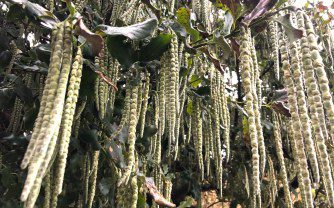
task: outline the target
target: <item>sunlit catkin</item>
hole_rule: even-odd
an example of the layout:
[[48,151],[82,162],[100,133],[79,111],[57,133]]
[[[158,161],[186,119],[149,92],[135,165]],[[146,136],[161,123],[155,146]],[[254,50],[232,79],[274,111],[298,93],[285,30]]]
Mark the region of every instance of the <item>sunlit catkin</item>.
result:
[[[303,73],[305,84],[306,89],[308,94],[307,99],[309,105],[311,122],[314,132],[315,139],[318,150],[317,152],[321,171],[326,192],[330,204],[334,204],[334,198],[333,183],[331,167],[329,161],[329,157],[327,147],[325,142],[327,137],[328,137],[326,127],[323,108],[319,90],[318,85],[315,78],[314,69],[312,65],[309,44],[306,36],[301,37],[301,44],[302,60],[304,73]],[[303,13],[299,10],[297,13],[297,22],[300,29],[304,30],[304,22]]]
[[241,27],[240,58],[240,66],[241,76],[243,83],[243,87],[245,94],[245,109],[248,115],[249,132],[251,141],[252,155],[252,161],[253,177],[252,181],[253,183],[254,195],[256,196],[260,194],[260,160],[258,146],[258,141],[256,123],[256,117],[254,111],[254,105],[253,90],[251,72],[251,67],[252,61],[250,49],[249,44],[249,39],[245,27]]
[[273,111],[273,117],[274,137],[276,153],[277,155],[280,168],[280,173],[283,186],[284,193],[285,203],[288,208],[292,208],[293,206],[289,188],[289,185],[287,173],[285,165],[283,150],[282,143],[281,134],[280,130],[281,131],[278,119],[278,115],[276,115]]
[[296,145],[296,158],[298,165],[301,178],[301,188],[305,193],[305,199],[304,203],[309,207],[313,207],[312,189],[311,184],[310,177],[307,166],[307,161],[304,148],[304,143],[302,133],[302,129],[299,114],[296,96],[295,97],[296,89],[292,77],[290,70],[289,56],[288,56],[286,44],[283,33],[280,35],[279,42],[281,54],[281,58],[283,63],[282,65],[282,69],[284,73],[284,79],[285,85],[287,89],[288,95],[288,100],[290,108],[290,111],[292,119],[292,125],[294,134],[294,138]]
[[125,183],[123,184],[127,184],[131,175],[132,168],[134,164],[135,160],[135,150],[136,132],[137,120],[137,116],[138,90],[138,83],[137,83],[132,86],[131,91],[131,95],[129,103],[130,107],[129,112],[129,118],[128,139],[127,141],[128,145],[128,152],[127,165],[124,170],[124,172],[120,180],[119,181],[119,185]]
[[330,129],[329,129],[332,140],[333,142],[334,134],[334,106],[332,98],[331,91],[329,87],[329,83],[327,75],[324,66],[323,60],[320,54],[318,47],[317,39],[315,33],[313,25],[308,15],[304,13],[305,25],[305,29],[310,50],[311,59],[312,61],[312,65],[316,75],[319,87],[321,94],[323,104],[329,123]]

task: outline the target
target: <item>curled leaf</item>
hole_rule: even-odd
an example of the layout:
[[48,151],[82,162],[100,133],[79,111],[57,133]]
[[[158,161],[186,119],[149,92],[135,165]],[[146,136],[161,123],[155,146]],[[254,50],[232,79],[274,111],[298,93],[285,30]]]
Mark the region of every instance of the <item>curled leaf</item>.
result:
[[273,102],[271,105],[271,106],[276,112],[284,115],[288,117],[292,117],[291,116],[289,109],[285,104],[286,103],[282,102],[278,101],[279,102]]
[[242,21],[247,25],[248,25],[255,19],[256,19],[265,13],[272,8],[276,4],[277,0],[260,0],[256,6],[252,11],[252,12],[245,16],[244,20]]
[[211,54],[207,47],[203,47],[199,48],[199,50],[205,53],[210,61],[214,64],[215,68],[222,74],[224,74],[224,71],[220,63],[220,61]]
[[103,47],[103,39],[101,36],[90,31],[84,23],[82,19],[83,18],[79,18],[75,25],[76,27],[76,33],[81,36],[85,38],[91,45],[92,47],[93,55],[98,55]]
[[147,177],[146,176],[145,181],[146,189],[147,187],[149,193],[152,197],[155,203],[161,206],[170,207],[176,207],[176,205],[174,203],[170,202],[166,199],[163,196],[158,190],[152,178]]
[[96,29],[101,32],[102,32],[107,35],[114,36],[120,36],[118,35],[124,36],[133,40],[140,40],[145,38],[149,36],[154,30],[157,26],[158,22],[157,19],[152,18],[143,22],[128,26],[122,27],[114,27],[106,25],[98,25]]
[[273,20],[277,22],[283,26],[286,33],[291,43],[303,37],[303,31],[297,28],[293,25],[291,21],[291,17],[290,13],[287,14],[283,16],[280,16],[274,19]]

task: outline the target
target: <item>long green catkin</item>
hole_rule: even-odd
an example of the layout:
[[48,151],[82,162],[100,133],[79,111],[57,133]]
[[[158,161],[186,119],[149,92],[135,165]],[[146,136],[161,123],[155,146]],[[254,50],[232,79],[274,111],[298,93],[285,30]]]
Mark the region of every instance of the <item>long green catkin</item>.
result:
[[137,113],[138,93],[138,85],[140,84],[136,84],[132,86],[131,91],[131,95],[129,103],[130,106],[129,115],[128,141],[127,141],[129,148],[128,152],[129,152],[128,158],[127,161],[127,165],[125,168],[124,173],[119,181],[118,185],[125,184],[127,184],[130,178],[133,165],[134,165],[135,159],[135,147],[136,135],[137,117]]
[[[50,113],[51,109],[50,104],[54,103],[49,101],[52,100],[55,95],[56,82],[59,77],[59,73],[58,66],[62,59],[62,54],[63,49],[62,45],[63,33],[63,28],[61,23],[52,31],[52,43],[51,41],[52,50],[49,69],[45,83],[45,88],[44,86],[43,94],[40,105],[40,109],[36,120],[34,126],[33,132],[31,138],[24,156],[20,166],[23,170],[27,167],[30,162],[36,148],[37,144],[37,137],[41,128],[41,127],[45,113]],[[55,89],[51,89],[52,86]]]
[[[316,81],[314,74],[314,69],[311,63],[311,59],[310,50],[307,38],[305,35],[301,38],[301,44],[302,60],[304,73],[303,73],[305,84],[306,89],[308,94],[307,98],[310,110],[311,123],[315,133],[316,143],[319,151],[317,151],[318,157],[320,163],[320,167],[327,196],[327,197],[331,205],[334,203],[334,194],[332,173],[330,164],[329,160],[329,156],[326,144],[326,138],[328,137],[326,128],[325,119],[324,113],[319,90]],[[304,19],[302,11],[297,11],[297,22],[300,29],[304,31]]]
[[[26,152],[21,164],[22,169],[26,168],[29,163],[29,168],[27,177],[21,196],[21,201],[26,201],[36,178],[38,172],[46,151],[42,151],[43,144],[45,145],[44,150],[49,145],[44,143],[43,138],[41,134],[46,131],[46,128],[51,118],[51,113],[56,95],[56,89],[58,86],[58,80],[60,75],[59,62],[62,61],[63,53],[63,46],[64,24],[60,22],[58,31],[52,33],[56,36],[54,44],[55,44],[53,54],[52,52],[48,76],[46,81],[46,85],[44,90],[41,104],[41,108],[37,119],[35,123],[35,127],[30,141],[31,145],[29,144]],[[51,136],[54,134],[52,132]]]
[[304,143],[302,133],[301,123],[300,121],[297,100],[295,95],[296,91],[295,87],[290,70],[289,56],[287,51],[286,42],[284,41],[284,37],[283,32],[279,39],[280,50],[283,64],[282,67],[284,74],[284,79],[288,94],[288,100],[290,108],[290,111],[292,119],[293,129],[296,145],[297,146],[296,150],[297,156],[296,154],[296,159],[299,164],[299,171],[301,178],[302,185],[300,184],[305,193],[305,197],[306,197],[304,202],[307,207],[313,207],[312,187],[311,186],[310,176],[309,175],[307,161],[304,148]]
[[73,121],[73,118],[75,113],[78,97],[81,79],[83,59],[82,58],[82,52],[80,47],[78,47],[78,51],[73,64],[70,76],[69,85],[67,91],[67,96],[63,113],[61,126],[61,130],[59,140],[59,150],[58,161],[57,166],[58,164],[58,169],[56,173],[55,191],[59,194],[61,193],[65,170],[68,151]]
[[195,141],[196,147],[195,147],[197,155],[198,165],[200,172],[200,177],[203,181],[204,177],[204,169],[203,156],[202,152],[203,152],[202,148],[203,144],[203,136],[202,127],[203,123],[202,118],[202,112],[200,102],[199,98],[198,100],[197,98],[195,102],[196,126],[195,128],[196,132],[196,137],[198,138],[195,138],[196,142]]
[[[57,80],[57,86],[55,99],[53,100],[54,104],[51,110],[49,119],[43,121],[42,128],[40,134],[37,139],[41,142],[37,144],[35,153],[29,166],[27,179],[21,195],[21,200],[25,201],[24,199],[30,194],[26,204],[27,208],[33,207],[38,196],[42,180],[46,172],[53,155],[56,148],[57,140],[64,104],[67,83],[70,70],[71,66],[72,56],[72,25],[66,20],[63,25],[64,25],[64,38],[62,42],[64,49],[60,72],[59,80]],[[45,128],[43,129],[44,124]]]
[[92,207],[94,200],[96,188],[96,184],[97,178],[98,169],[99,157],[100,151],[94,151],[92,155],[92,166],[90,180],[90,189],[88,201],[88,205],[87,208],[92,208]]
[[275,147],[278,160],[280,167],[280,173],[283,186],[285,201],[285,203],[288,208],[292,208],[293,206],[289,186],[288,177],[285,164],[284,157],[283,149],[282,145],[281,132],[280,126],[278,120],[278,114],[277,116],[275,112],[273,112],[273,117],[274,135]]
[[266,153],[262,127],[261,120],[261,115],[260,113],[261,105],[258,104],[259,100],[257,90],[258,89],[257,85],[259,78],[259,69],[256,52],[255,47],[254,39],[251,36],[250,31],[249,34],[249,40],[250,44],[249,45],[251,52],[251,56],[252,60],[251,64],[253,73],[253,78],[252,89],[253,99],[254,105],[253,103],[255,118],[257,132],[258,144],[260,156],[260,172],[263,176],[264,174],[266,162]]
[[323,104],[329,123],[330,129],[329,129],[331,137],[333,143],[334,137],[334,106],[332,98],[331,91],[329,87],[329,83],[328,78],[326,72],[324,68],[323,60],[320,54],[318,47],[317,39],[315,33],[313,25],[308,15],[304,13],[305,24],[305,28],[309,45],[311,58],[312,60],[312,65],[314,69],[317,79],[321,94]]
[[316,156],[315,145],[312,136],[311,130],[310,119],[308,113],[307,105],[305,96],[303,82],[300,67],[299,52],[296,40],[295,42],[290,43],[291,63],[291,69],[293,73],[294,82],[296,87],[296,93],[298,108],[301,124],[303,127],[302,133],[304,138],[306,153],[310,162],[313,173],[314,179],[317,184],[320,180],[318,161]]
[[245,27],[241,27],[241,31],[240,54],[240,65],[241,77],[243,82],[243,86],[245,93],[246,101],[245,105],[245,109],[248,115],[249,132],[251,141],[252,155],[253,181],[254,196],[260,195],[260,158],[259,153],[257,132],[256,123],[256,116],[254,112],[254,102],[252,81],[251,72],[251,67],[252,61],[251,54],[249,46],[249,39]]

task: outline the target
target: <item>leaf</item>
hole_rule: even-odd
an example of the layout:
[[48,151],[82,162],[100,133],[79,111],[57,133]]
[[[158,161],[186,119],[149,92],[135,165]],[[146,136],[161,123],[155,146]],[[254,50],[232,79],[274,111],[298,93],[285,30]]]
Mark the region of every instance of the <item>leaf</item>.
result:
[[94,33],[90,31],[84,23],[82,19],[83,18],[79,18],[75,25],[76,26],[75,28],[76,34],[77,34],[83,37],[90,43],[92,47],[93,55],[98,55],[103,47],[104,42],[102,36]]
[[33,20],[38,22],[43,26],[50,29],[54,28],[55,24],[60,21],[58,19],[55,15],[54,15],[48,10],[38,4],[30,2],[31,1],[16,1],[16,0],[12,2],[15,4],[20,4],[25,10],[28,16],[29,17]]
[[189,101],[186,109],[186,112],[190,115],[194,114],[193,113],[193,103],[191,100],[190,103]]
[[286,102],[288,101],[288,97],[287,90],[285,89],[279,89],[281,90],[276,90],[275,89],[274,94],[271,100],[271,101]]
[[186,29],[187,33],[191,35],[193,41],[195,41],[199,40],[199,36],[200,36],[199,32],[192,27],[191,22],[191,16],[190,11],[188,8],[182,7],[177,10],[176,15],[178,23]]
[[250,14],[246,15],[243,21],[246,25],[248,25],[255,19],[256,19],[265,13],[269,10],[276,4],[277,0],[260,0],[258,4],[256,6],[252,11]]
[[128,67],[129,67],[136,61],[134,51],[132,48],[132,47],[131,43],[127,42],[125,42],[126,38],[127,37],[121,36],[111,36],[107,37],[107,45],[109,53],[115,58],[117,59],[120,64],[125,66]]
[[163,53],[167,50],[173,35],[171,34],[161,34],[151,39],[150,43],[140,49],[139,54],[139,60],[142,61],[149,62],[147,61],[157,60],[161,57]]
[[215,33],[213,36],[213,44],[216,45],[220,46],[223,53],[223,59],[227,59],[231,54],[232,53],[232,49],[230,45],[227,42],[227,41],[224,36],[219,33]]
[[292,117],[291,116],[289,109],[284,103],[285,102],[273,102],[271,105],[271,106],[275,111],[288,117]]
[[145,183],[146,187],[147,188],[149,193],[152,197],[155,203],[161,206],[170,207],[175,207],[177,206],[163,197],[163,196],[158,190],[154,183],[153,178],[146,177],[145,179]]
[[199,50],[205,53],[210,61],[214,64],[215,68],[222,74],[224,74],[224,71],[221,65],[219,60],[212,55],[208,49],[208,47],[202,47],[200,48],[199,49]]
[[208,86],[202,86],[198,88],[197,88],[196,92],[197,94],[202,96],[206,95],[210,95],[210,87]]
[[101,148],[101,146],[98,140],[97,130],[95,129],[84,129],[80,131],[78,136],[80,140],[86,143],[91,145],[94,150],[100,150]]
[[9,104],[10,100],[14,97],[14,93],[13,89],[9,88],[1,88],[0,91],[0,109],[2,109]]
[[201,78],[197,75],[195,74],[191,76],[189,83],[192,87],[197,88],[200,83],[201,83]]
[[287,14],[283,16],[280,16],[276,18],[272,19],[277,22],[283,26],[286,33],[291,43],[303,37],[303,31],[297,28],[292,24],[291,17],[290,13]]
[[138,24],[122,27],[114,27],[106,25],[98,25],[95,30],[102,32],[107,35],[112,36],[124,36],[133,40],[140,40],[145,38],[149,36],[154,30],[157,26],[158,22],[157,19],[152,18]]
[[188,196],[186,196],[184,201],[182,201],[178,207],[179,208],[188,208],[193,206],[191,205],[193,205],[195,201],[192,197]]
[[103,194],[101,195],[107,196],[110,190],[112,183],[111,184],[112,178],[102,178],[99,182],[98,186],[100,191]]
[[232,26],[234,22],[233,16],[232,16],[231,12],[227,11],[226,10],[224,17],[224,24],[222,30],[222,35],[224,36],[230,34],[230,31]]
[[142,138],[148,138],[154,136],[158,131],[157,127],[153,125],[148,125],[150,126],[145,126],[143,136]]

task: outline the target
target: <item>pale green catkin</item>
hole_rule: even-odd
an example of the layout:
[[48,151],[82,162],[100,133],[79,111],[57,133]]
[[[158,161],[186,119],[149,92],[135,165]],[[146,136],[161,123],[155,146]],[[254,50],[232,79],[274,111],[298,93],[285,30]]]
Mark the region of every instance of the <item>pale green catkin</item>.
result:
[[310,19],[307,14],[304,13],[305,25],[305,29],[309,46],[312,63],[312,65],[316,75],[320,91],[323,104],[329,124],[330,128],[329,130],[333,143],[334,137],[334,106],[332,98],[331,91],[329,87],[329,83],[327,75],[324,66],[322,58],[319,52],[317,41],[313,25]]
[[275,173],[274,165],[272,160],[270,156],[268,156],[268,162],[269,166],[268,175],[270,182],[270,189],[271,207],[275,207],[276,198],[277,196],[277,181]]
[[250,44],[249,45],[251,52],[251,56],[252,60],[251,65],[253,73],[253,79],[252,88],[253,100],[254,104],[253,105],[255,117],[256,127],[257,131],[258,145],[260,156],[260,172],[263,176],[264,175],[266,160],[266,153],[262,127],[261,120],[261,115],[260,111],[261,107],[258,102],[259,100],[257,90],[257,83],[259,79],[259,69],[256,52],[255,48],[255,44],[254,40],[251,36],[250,31],[248,32],[249,36],[249,40]]
[[170,63],[170,67],[168,71],[168,75],[166,81],[166,106],[168,106],[166,109],[166,114],[168,126],[168,149],[167,156],[169,157],[171,153],[172,147],[172,143],[175,142],[175,127],[176,121],[177,107],[176,102],[178,102],[177,98],[177,93],[178,89],[177,88],[177,84],[178,80],[177,79],[179,71],[178,52],[178,39],[175,33],[171,30],[172,32],[173,37],[171,41],[169,53],[170,54],[170,58],[169,63]]
[[273,121],[274,135],[275,147],[278,160],[280,167],[280,171],[281,179],[283,186],[285,202],[285,204],[287,207],[288,208],[292,208],[293,206],[289,187],[289,183],[286,168],[284,158],[283,148],[282,146],[281,131],[280,126],[278,120],[278,114],[277,116],[275,112],[273,112]]
[[[51,87],[56,88],[57,82],[59,76],[58,63],[61,61],[63,48],[62,49],[63,29],[62,25],[58,25],[58,26],[52,33],[52,40],[51,44],[52,48],[52,53],[50,62],[49,71],[45,83],[43,94],[40,105],[40,109],[36,120],[34,126],[33,132],[25,154],[21,163],[21,168],[24,169],[28,166],[35,150],[38,141],[36,139],[40,130],[43,121],[44,115],[46,113],[50,113],[51,109],[52,102],[48,102],[49,100],[53,100],[55,95],[55,89],[51,89]],[[47,110],[45,113],[43,112]]]
[[315,182],[318,183],[320,180],[319,170],[314,143],[312,136],[311,130],[310,119],[308,113],[307,105],[305,97],[303,82],[300,66],[299,53],[298,49],[297,42],[290,43],[291,63],[291,69],[293,73],[294,82],[296,87],[296,93],[298,108],[299,115],[301,123],[303,127],[302,133],[304,138],[306,153],[310,162]]
[[129,103],[130,107],[129,112],[129,116],[128,141],[127,139],[128,147],[128,152],[127,165],[124,170],[124,172],[120,180],[119,181],[118,185],[123,184],[127,184],[130,178],[132,169],[135,161],[135,146],[136,136],[137,116],[138,95],[138,85],[140,84],[136,84],[132,86],[131,91],[131,95]]
[[79,46],[74,62],[72,66],[69,83],[67,91],[67,96],[63,113],[59,141],[59,148],[58,163],[57,161],[58,166],[58,170],[55,177],[57,179],[55,183],[55,191],[59,194],[61,193],[65,170],[68,151],[73,121],[73,118],[75,113],[78,97],[81,79],[82,71],[82,66],[83,62],[81,49]]
[[[215,75],[215,68],[212,63],[210,66],[210,84],[211,88],[210,91],[210,95],[212,103],[212,111],[213,127],[214,131],[213,133],[214,153],[216,176],[217,184],[219,191],[219,196],[222,197],[222,162],[221,151],[220,130],[220,123],[219,108],[219,104],[217,86],[216,87],[217,81],[216,82],[217,77]],[[194,128],[193,125],[192,128]]]
[[196,147],[195,147],[197,155],[198,165],[200,172],[200,177],[203,181],[204,177],[204,169],[203,156],[202,152],[203,152],[202,148],[203,144],[203,136],[202,127],[203,123],[202,118],[202,113],[200,101],[199,99],[196,99],[195,104],[195,112],[194,112],[196,116],[195,121],[196,119],[196,126],[195,128],[196,132],[196,136],[195,141]]
[[301,188],[305,193],[305,197],[306,197],[304,202],[307,207],[313,207],[312,188],[311,186],[310,175],[309,176],[307,161],[304,148],[304,143],[302,133],[302,128],[299,115],[299,111],[297,103],[296,94],[296,89],[292,77],[290,70],[289,56],[287,52],[287,48],[286,43],[284,40],[284,35],[282,34],[279,39],[279,42],[281,54],[281,58],[283,63],[282,67],[284,74],[284,79],[285,85],[287,89],[288,95],[288,100],[290,108],[290,113],[292,118],[292,122],[294,135],[294,140],[297,146],[296,151],[296,159],[299,164],[299,172],[301,177]]
[[278,34],[277,22],[273,21],[270,21],[268,26],[269,32],[269,40],[271,48],[271,53],[270,55],[274,62],[274,73],[277,80],[281,79],[280,78],[279,58],[278,37],[277,32]]
[[43,208],[48,208],[50,207],[51,191],[51,182],[50,173],[47,173],[44,179],[44,197]]
[[[61,22],[59,31],[57,33],[57,40],[55,43],[54,52],[51,56],[50,69],[47,79],[51,80],[46,82],[50,84],[43,93],[43,97],[47,97],[46,98],[45,103],[41,103],[42,107],[44,105],[46,106],[39,111],[44,110],[44,112],[39,114],[39,116],[42,116],[39,121],[37,118],[35,125],[36,129],[34,129],[30,142],[32,142],[32,146],[28,145],[27,150],[21,165],[21,168],[25,168],[29,163],[29,168],[27,178],[21,196],[21,201],[26,201],[36,178],[38,172],[45,156],[47,149],[49,145],[50,139],[54,134],[55,127],[49,125],[56,123],[54,118],[53,112],[55,108],[54,104],[56,105],[55,99],[57,98],[58,80],[60,76],[59,61],[62,61],[61,57],[65,58],[65,50],[68,56],[69,54],[68,48],[62,51],[63,45],[63,39],[64,26]],[[68,46],[72,44],[67,42]]]
[[245,109],[248,115],[249,132],[251,141],[252,155],[252,169],[253,177],[252,181],[253,185],[254,196],[260,195],[260,160],[258,144],[258,139],[257,134],[258,136],[256,125],[256,116],[254,112],[254,102],[252,81],[251,72],[251,67],[252,61],[249,43],[250,45],[248,35],[245,28],[241,26],[240,59],[240,64],[241,78],[242,78],[246,101],[245,105]]
[[[72,56],[72,28],[71,24],[66,20],[63,25],[64,25],[64,38],[62,42],[64,49],[62,62],[59,79],[57,81],[56,88],[57,86],[55,99],[53,100],[54,104],[51,110],[49,119],[43,121],[41,130],[38,136],[37,140],[42,141],[37,144],[36,150],[33,156],[31,164],[29,166],[27,178],[21,196],[21,200],[24,202],[29,193],[29,197],[26,203],[27,208],[33,207],[39,193],[42,180],[46,172],[55,150],[57,141],[64,103],[68,78],[71,66]],[[43,126],[45,127],[43,130]]]
[[149,96],[150,84],[150,74],[148,73],[146,73],[145,77],[146,81],[144,87],[143,97],[142,102],[143,102],[142,107],[140,113],[140,118],[139,116],[140,121],[139,122],[140,126],[139,135],[140,133],[140,138],[144,137],[143,136],[145,124],[146,113],[147,109]]
[[17,56],[19,51],[19,49],[18,49],[14,40],[12,40],[9,45],[10,47],[10,51],[12,56],[11,57],[10,63],[9,63],[7,68],[6,71],[6,75],[10,74],[12,69]]
[[[307,95],[307,99],[310,110],[311,123],[315,133],[314,135],[316,139],[316,144],[318,148],[318,157],[320,164],[321,171],[326,192],[330,204],[333,204],[334,200],[333,182],[332,175],[331,167],[329,161],[328,150],[326,146],[326,140],[328,136],[326,128],[324,112],[321,99],[320,94],[317,83],[315,78],[314,69],[312,65],[309,44],[306,36],[304,35],[301,39],[301,47],[302,57],[303,73]],[[297,11],[297,22],[300,29],[304,30],[304,19],[302,11]]]
[[161,69],[159,72],[158,93],[159,99],[158,97],[159,103],[159,118],[160,116],[159,123],[159,129],[160,135],[163,135],[165,131],[166,111],[165,112],[166,100],[166,83],[165,85],[166,79],[166,73],[168,69],[167,65],[168,61],[168,57],[165,52],[161,59]]
[[137,118],[141,118],[140,117],[142,106],[143,90],[143,86],[142,79],[139,84],[138,91],[137,95],[138,95],[137,111]]
[[99,157],[100,151],[94,151],[92,155],[92,165],[90,179],[90,188],[89,193],[88,204],[87,208],[92,208],[92,207],[94,200],[96,188],[96,184],[97,178],[98,169]]

